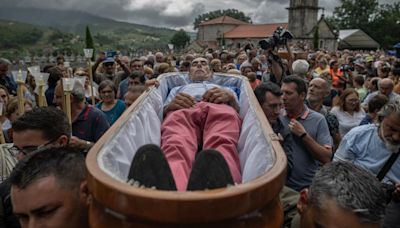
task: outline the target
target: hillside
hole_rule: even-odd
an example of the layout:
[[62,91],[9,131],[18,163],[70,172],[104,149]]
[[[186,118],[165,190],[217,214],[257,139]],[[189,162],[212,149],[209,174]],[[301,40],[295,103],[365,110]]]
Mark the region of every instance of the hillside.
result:
[[86,26],[89,26],[93,36],[95,44],[97,50],[119,50],[127,52],[137,52],[146,50],[163,49],[167,48],[167,44],[175,31],[171,29],[153,27],[116,21],[82,12],[74,11],[49,10],[41,9],[14,8],[0,8],[0,48],[4,51],[0,51],[0,55],[7,51],[7,55],[14,55],[28,52],[32,54],[49,54],[57,52],[80,52],[84,45],[84,34]]

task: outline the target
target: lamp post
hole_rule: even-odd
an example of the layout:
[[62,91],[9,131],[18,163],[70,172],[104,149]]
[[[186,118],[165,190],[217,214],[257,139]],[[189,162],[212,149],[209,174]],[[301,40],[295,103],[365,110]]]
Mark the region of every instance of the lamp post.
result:
[[84,48],[84,53],[85,57],[87,60],[87,62],[89,73],[90,84],[91,98],[92,105],[95,105],[95,100],[93,88],[93,74],[91,64],[90,58],[91,59],[93,55],[93,49],[87,49],[89,48],[85,49]]
[[27,75],[27,71],[21,71],[21,69],[17,71],[12,71],[13,76],[18,86],[17,91],[18,107],[18,111],[19,115],[22,115],[24,112],[24,95],[23,86],[24,86]]
[[70,96],[74,86],[75,80],[74,78],[62,78],[63,88],[63,90],[65,98],[65,110],[64,110],[68,118],[70,126],[71,124],[72,126],[71,109],[71,101]]

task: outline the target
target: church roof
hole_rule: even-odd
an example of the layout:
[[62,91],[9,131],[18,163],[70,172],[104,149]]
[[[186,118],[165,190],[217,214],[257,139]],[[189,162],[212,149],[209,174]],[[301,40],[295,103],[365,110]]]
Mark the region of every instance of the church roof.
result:
[[225,15],[211,20],[209,20],[198,25],[201,26],[206,25],[223,24],[229,24],[238,25],[249,24],[246,22],[244,22],[233,18]]
[[275,23],[273,24],[254,24],[240,25],[237,27],[225,33],[224,34],[224,38],[232,39],[245,38],[263,38],[272,36],[274,31],[279,27],[283,27],[287,29],[288,27],[288,23]]

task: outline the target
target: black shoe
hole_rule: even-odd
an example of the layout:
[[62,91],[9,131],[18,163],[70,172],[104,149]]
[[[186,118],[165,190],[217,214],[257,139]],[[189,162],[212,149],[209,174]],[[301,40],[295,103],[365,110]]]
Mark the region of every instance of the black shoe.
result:
[[195,161],[192,170],[188,183],[187,190],[190,191],[209,189],[213,189],[227,187],[227,185],[232,185],[234,184],[232,176],[229,168],[223,156],[219,152],[215,150],[210,149],[208,150],[204,150],[200,152]]
[[173,191],[176,190],[175,182],[170,168],[168,163],[165,158],[164,154],[158,146],[150,144],[140,147],[135,155],[131,165],[128,177],[129,181],[139,182],[140,186],[143,186],[148,188],[152,188],[154,187],[159,190],[169,190]]

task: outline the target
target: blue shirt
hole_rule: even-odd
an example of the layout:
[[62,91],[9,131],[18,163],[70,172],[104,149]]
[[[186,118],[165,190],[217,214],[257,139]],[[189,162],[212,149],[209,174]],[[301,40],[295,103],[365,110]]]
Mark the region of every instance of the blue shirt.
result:
[[119,85],[119,89],[120,93],[118,99],[124,100],[122,99],[124,99],[124,95],[127,93],[129,86],[129,77],[128,77],[122,81],[121,82]]
[[72,123],[72,135],[84,140],[92,142],[96,142],[108,129],[110,125],[107,120],[107,118],[103,112],[92,106],[86,105],[85,107],[79,115],[77,119]]
[[104,111],[100,108],[102,108],[103,102],[98,103],[96,106],[96,107],[104,113],[107,117],[107,119],[110,125],[112,125],[122,114],[125,110],[125,105],[123,101],[118,99],[117,102],[112,109],[107,111]]
[[[315,159],[308,150],[305,144],[302,139],[294,134],[292,134],[293,140],[292,148],[293,152],[292,154],[293,158],[293,166],[291,174],[288,176],[286,185],[294,190],[299,191],[309,186],[311,183],[316,171],[320,168],[320,162]],[[297,119],[303,126],[307,132],[307,134],[313,138],[320,145],[328,148],[332,148],[332,140],[327,123],[324,116],[321,114],[309,109],[305,105],[305,110],[303,114]],[[285,113],[281,116],[282,124],[287,127],[291,120]]]
[[[387,160],[391,156],[391,152],[386,148],[384,143],[378,134],[378,127],[374,124],[367,125],[364,125],[354,128],[344,136],[336,152],[335,151],[334,161],[348,161],[376,175],[377,175]],[[386,175],[383,181],[385,182],[389,180],[395,183],[400,183],[400,159],[397,159]]]
[[178,93],[185,93],[190,95],[195,98],[197,102],[201,101],[203,99],[202,97],[205,92],[213,88],[223,88],[227,89],[235,95],[236,101],[238,101],[238,97],[237,92],[234,88],[221,86],[208,81],[203,81],[199,82],[194,82],[186,85],[175,87],[170,91],[164,105],[168,105],[174,98]]
[[359,126],[368,124],[372,124],[374,123],[372,118],[367,114],[365,116],[361,121],[359,125]]

